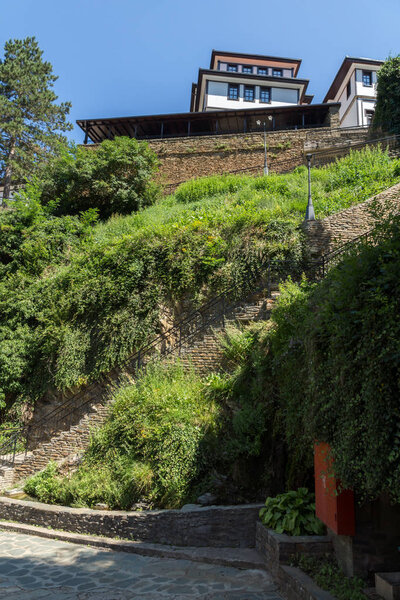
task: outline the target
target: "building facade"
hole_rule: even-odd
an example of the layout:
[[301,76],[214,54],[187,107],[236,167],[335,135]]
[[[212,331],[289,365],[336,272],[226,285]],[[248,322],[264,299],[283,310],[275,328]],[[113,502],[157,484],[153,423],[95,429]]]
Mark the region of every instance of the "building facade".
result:
[[338,71],[324,99],[324,103],[335,102],[340,102],[339,116],[341,127],[366,127],[370,125],[375,111],[376,99],[377,72],[382,65],[384,61],[362,58],[346,57]]
[[309,79],[298,78],[301,60],[297,59],[212,50],[209,69],[199,69],[197,83],[192,84],[190,104],[190,111],[183,113],[87,119],[76,121],[85,133],[85,144],[90,140],[95,143],[118,136],[125,135],[139,139],[152,139],[256,132],[265,127],[267,131],[306,129],[322,127],[367,127],[370,123],[375,109],[377,72],[384,61],[346,57],[334,79],[322,104],[312,104],[313,96],[307,94]]
[[199,69],[198,82],[192,85],[190,112],[202,111],[250,109],[254,108],[290,106],[310,103],[313,97],[305,95],[309,81],[305,79],[298,79],[297,75],[301,64],[301,59],[295,59],[226,52],[213,50],[209,69]]

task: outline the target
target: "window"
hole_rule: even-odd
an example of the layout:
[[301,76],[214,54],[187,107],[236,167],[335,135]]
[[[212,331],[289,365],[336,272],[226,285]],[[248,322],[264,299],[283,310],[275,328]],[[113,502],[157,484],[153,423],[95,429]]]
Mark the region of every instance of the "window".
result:
[[283,71],[284,70],[280,69],[273,68],[272,73],[273,76],[276,77],[283,77]]
[[244,100],[247,101],[253,102],[255,98],[255,90],[254,86],[244,86]]
[[349,98],[351,94],[351,82],[349,79],[349,82],[347,84],[347,89],[346,87],[347,93],[347,98]]
[[367,110],[366,108],[365,113],[366,124],[369,125],[367,126],[371,125],[372,120],[374,115],[374,110]]
[[267,87],[261,87],[260,90],[260,102],[265,103],[270,103],[271,101],[271,89]]
[[260,75],[267,76],[268,74],[268,68],[266,67],[259,67],[258,70],[258,75]]
[[242,72],[248,74],[252,74],[253,72],[253,67],[251,66],[247,66],[243,65],[242,70]]
[[362,71],[362,77],[363,85],[366,86],[371,87],[372,85],[372,72],[370,71]]
[[238,70],[238,66],[234,64],[228,64],[227,67],[227,71],[230,72],[237,72]]
[[228,87],[228,99],[231,100],[239,100],[239,86],[235,84],[229,84]]

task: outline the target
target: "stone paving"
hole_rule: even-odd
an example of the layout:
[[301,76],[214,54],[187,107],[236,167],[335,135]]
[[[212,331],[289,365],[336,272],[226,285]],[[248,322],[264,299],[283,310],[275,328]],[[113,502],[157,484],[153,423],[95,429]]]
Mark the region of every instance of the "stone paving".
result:
[[27,535],[0,531],[0,597],[9,600],[160,600],[282,600],[269,574],[261,570],[243,570],[182,560],[143,557],[138,555],[111,551]]

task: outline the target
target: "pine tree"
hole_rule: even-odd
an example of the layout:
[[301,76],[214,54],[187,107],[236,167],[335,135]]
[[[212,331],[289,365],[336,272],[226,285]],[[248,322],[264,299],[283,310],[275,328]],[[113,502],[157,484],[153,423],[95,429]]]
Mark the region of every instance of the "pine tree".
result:
[[42,58],[43,53],[40,49],[34,37],[28,37],[22,40],[10,40],[5,43],[4,52],[4,59],[0,61],[0,176],[4,183],[3,200],[8,201],[12,181],[21,181],[32,173],[45,157],[55,152],[58,145],[66,140],[61,133],[73,127],[66,119],[72,104],[67,102],[56,105],[57,97],[52,88],[57,78],[53,73],[52,65]]

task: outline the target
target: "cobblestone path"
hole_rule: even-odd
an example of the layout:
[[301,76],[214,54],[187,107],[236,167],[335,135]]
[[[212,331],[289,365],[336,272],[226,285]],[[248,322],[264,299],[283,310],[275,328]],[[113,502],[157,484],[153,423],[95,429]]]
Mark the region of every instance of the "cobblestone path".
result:
[[268,574],[260,570],[243,570],[182,560],[143,557],[138,555],[116,552],[21,534],[0,531],[0,598],[10,600],[179,600],[282,600]]

